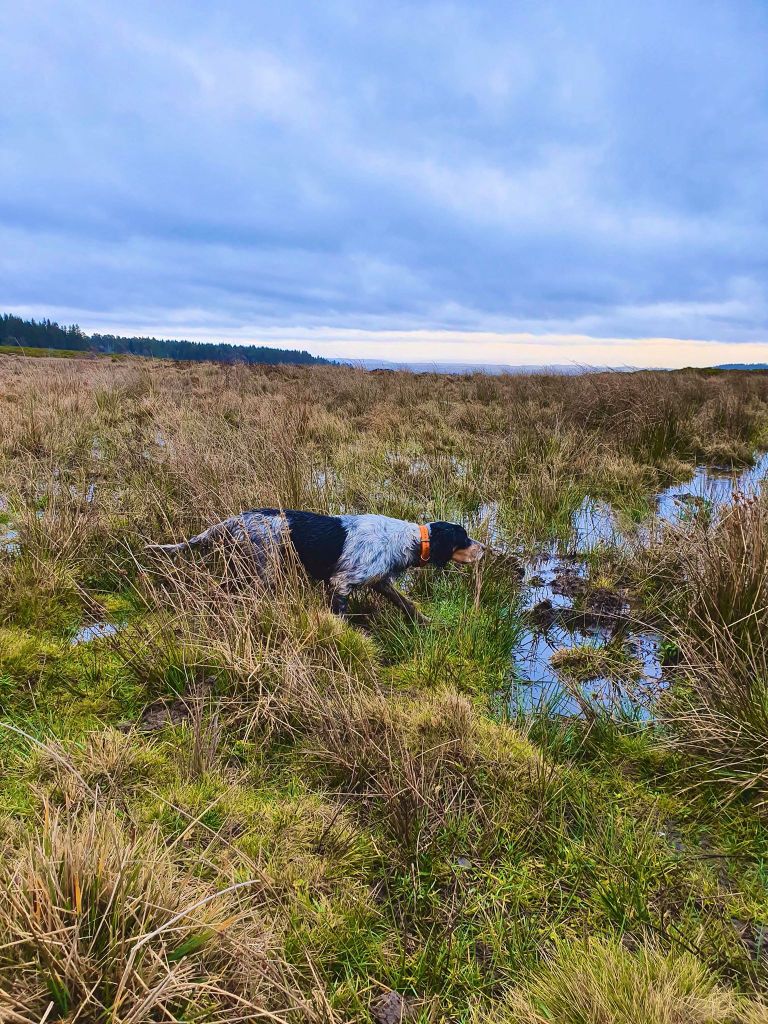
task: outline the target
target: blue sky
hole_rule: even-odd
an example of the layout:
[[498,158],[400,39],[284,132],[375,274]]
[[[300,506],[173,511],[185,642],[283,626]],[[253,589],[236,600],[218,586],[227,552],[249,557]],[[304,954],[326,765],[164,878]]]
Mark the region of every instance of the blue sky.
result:
[[178,2],[37,0],[6,5],[0,17],[0,309],[80,323],[85,329],[297,345],[322,354],[393,359],[657,365],[768,360],[768,3],[673,0],[416,2],[348,0]]

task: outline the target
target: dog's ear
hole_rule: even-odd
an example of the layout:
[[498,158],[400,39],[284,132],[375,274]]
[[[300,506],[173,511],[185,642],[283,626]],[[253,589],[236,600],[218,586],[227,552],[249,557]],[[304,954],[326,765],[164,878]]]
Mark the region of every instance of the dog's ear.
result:
[[463,528],[451,523],[439,521],[430,524],[430,554],[429,563],[441,567],[445,567],[451,559],[455,550],[459,547],[466,546],[471,542]]

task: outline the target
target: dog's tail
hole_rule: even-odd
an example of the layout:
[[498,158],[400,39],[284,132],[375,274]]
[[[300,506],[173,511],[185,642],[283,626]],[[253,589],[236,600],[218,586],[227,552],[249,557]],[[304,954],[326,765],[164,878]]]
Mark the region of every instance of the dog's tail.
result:
[[145,551],[152,553],[175,554],[196,550],[207,551],[214,542],[225,540],[231,537],[231,524],[229,520],[221,523],[215,524],[201,533],[179,543],[159,544],[151,544],[145,545]]
[[161,544],[146,544],[144,550],[151,553],[158,553],[173,554],[190,550],[195,546],[191,541],[184,541],[179,543]]

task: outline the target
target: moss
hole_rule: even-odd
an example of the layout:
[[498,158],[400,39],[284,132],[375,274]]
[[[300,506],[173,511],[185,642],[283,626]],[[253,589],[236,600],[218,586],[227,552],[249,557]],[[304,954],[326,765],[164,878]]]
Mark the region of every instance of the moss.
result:
[[0,673],[16,684],[27,685],[40,680],[51,668],[51,663],[58,663],[67,649],[60,641],[35,634],[25,629],[7,627],[0,629]]
[[598,646],[583,644],[557,650],[551,657],[550,661],[553,667],[565,678],[577,683],[582,683],[604,678],[612,680],[637,681],[643,677],[643,664],[619,645],[613,644]]
[[176,752],[167,745],[110,728],[92,729],[76,740],[54,741],[32,751],[26,775],[42,799],[55,803],[62,803],[71,808],[80,803],[89,804],[96,792],[102,801],[113,801],[124,807],[147,787],[167,785],[178,770]]
[[82,613],[82,595],[75,573],[66,565],[47,560],[40,561],[24,554],[7,562],[0,561],[0,593],[2,600],[0,611],[0,622],[47,632],[65,632],[75,627]]

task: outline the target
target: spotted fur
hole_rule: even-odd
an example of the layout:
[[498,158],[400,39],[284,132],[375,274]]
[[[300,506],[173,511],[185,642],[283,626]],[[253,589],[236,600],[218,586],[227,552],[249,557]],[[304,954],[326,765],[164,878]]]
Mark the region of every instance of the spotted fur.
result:
[[[311,578],[327,583],[331,591],[333,609],[341,614],[345,612],[349,593],[358,588],[370,586],[404,610],[416,615],[415,607],[392,587],[392,581],[408,569],[420,565],[420,527],[414,523],[376,514],[330,516],[295,510],[258,509],[245,512],[216,524],[186,541],[176,544],[148,545],[148,550],[171,553],[207,548],[217,543],[247,543],[259,569],[266,567],[270,554],[282,552],[289,542]],[[476,560],[482,553],[482,545],[470,539],[462,526],[446,522],[428,523],[430,542],[429,563],[443,568],[452,558],[463,562]]]

